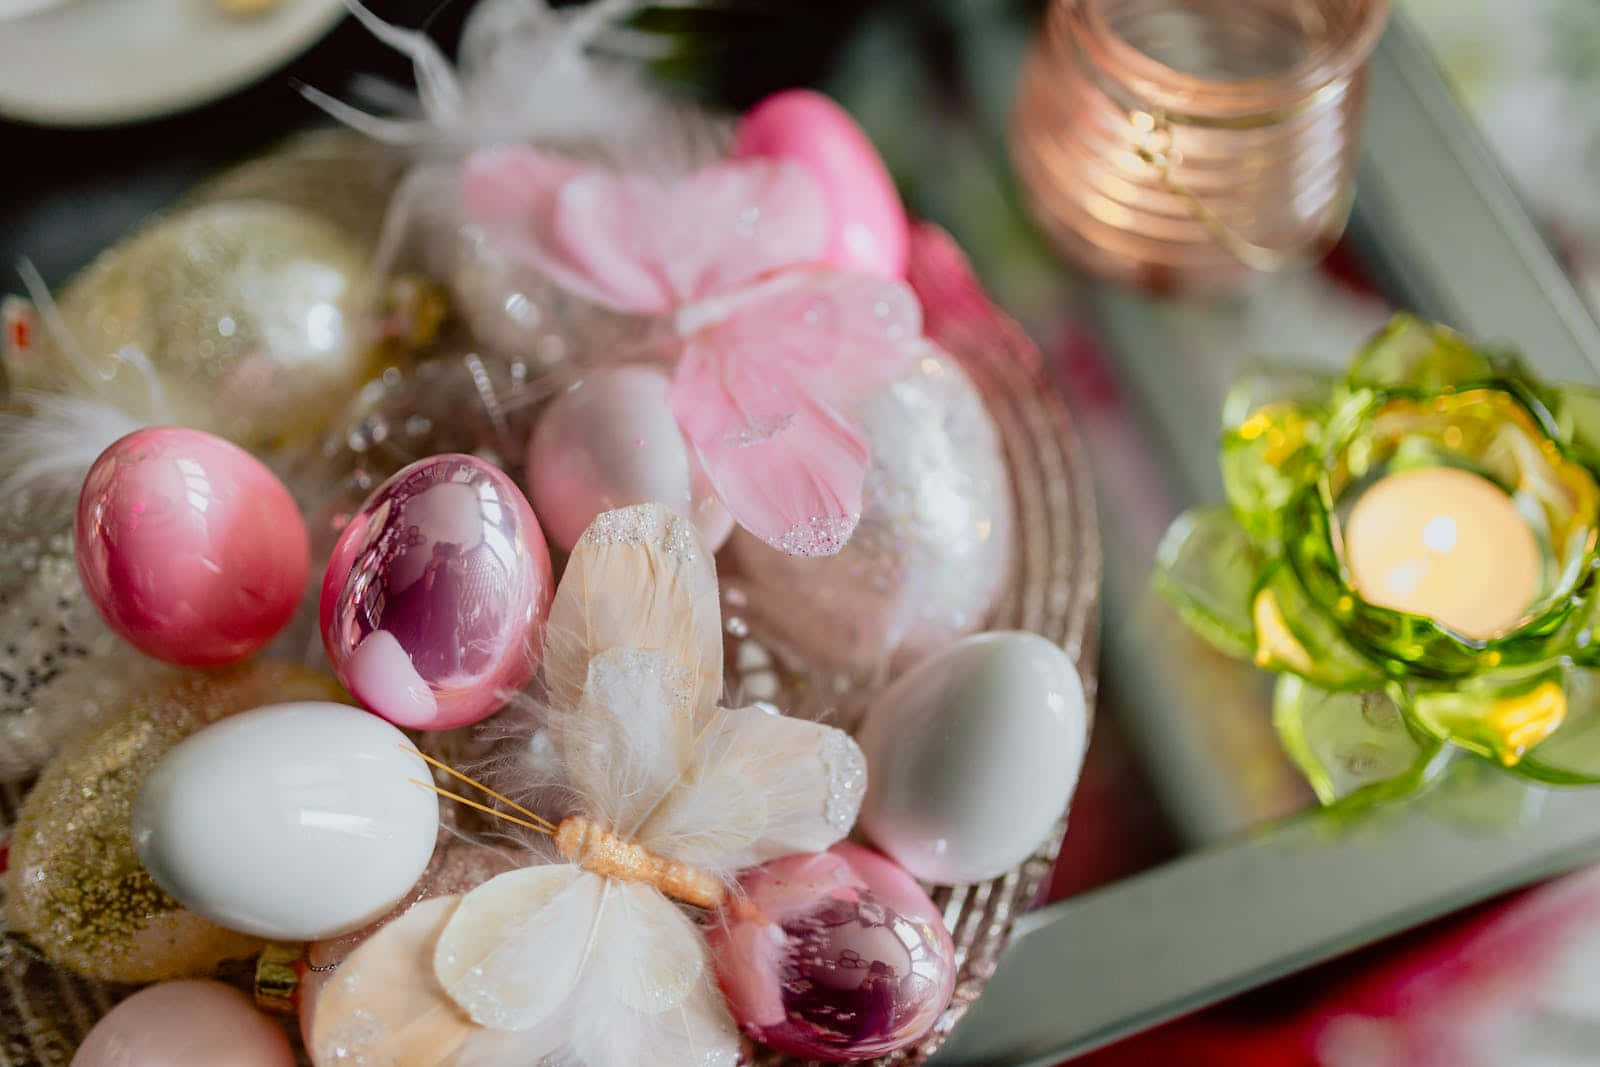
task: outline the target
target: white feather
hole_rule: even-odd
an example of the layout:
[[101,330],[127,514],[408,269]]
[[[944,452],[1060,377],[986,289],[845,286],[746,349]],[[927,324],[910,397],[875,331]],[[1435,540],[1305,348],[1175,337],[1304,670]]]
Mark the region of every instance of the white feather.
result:
[[17,398],[24,411],[0,413],[0,471],[6,472],[0,484],[0,507],[25,492],[35,499],[75,502],[82,482],[96,458],[113,442],[147,423],[114,403],[91,396],[68,394],[24,393]]

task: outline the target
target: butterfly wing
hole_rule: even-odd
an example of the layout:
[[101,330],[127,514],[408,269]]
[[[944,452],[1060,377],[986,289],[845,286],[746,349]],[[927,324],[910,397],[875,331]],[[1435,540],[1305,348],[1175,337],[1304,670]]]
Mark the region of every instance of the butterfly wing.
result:
[[[483,1043],[496,1033],[515,1032],[516,1046],[531,1064],[550,1054],[592,1067],[624,1067],[649,1062],[683,1064],[687,1067],[730,1067],[737,1062],[738,1036],[710,981],[703,938],[685,914],[652,887],[607,880],[565,864],[529,868],[497,877],[462,897],[438,934],[431,962],[441,988],[481,1030]],[[682,1050],[681,1056],[662,1055],[667,1048]]]
[[614,172],[523,146],[482,151],[468,159],[462,177],[462,195],[469,217],[502,240],[507,251],[545,271],[560,284],[588,299],[629,314],[662,314],[736,288],[778,269],[820,260],[828,235],[828,207],[817,182],[800,166],[784,161],[756,160],[717,163],[675,180]]
[[755,707],[722,710],[699,738],[689,772],[639,829],[638,840],[650,850],[704,869],[728,873],[785,855],[821,851],[843,838],[854,824],[866,787],[866,764],[861,750],[847,733],[820,723],[781,715]]
[[302,1026],[308,1052],[317,1067],[346,1063],[370,1064],[374,1067],[524,1067],[537,1061],[540,1053],[515,1032],[485,1030],[473,1022],[446,993],[433,973],[433,955],[436,941],[459,904],[460,896],[447,896],[420,902],[365,941],[318,987]]
[[865,397],[908,371],[921,330],[920,306],[905,284],[869,275],[820,272],[787,275],[708,312],[710,323],[690,334],[671,389],[674,414],[718,495],[741,525],[788,555],[831,555],[843,547],[859,519],[863,484],[870,455],[868,442],[849,414]]
[[[465,894],[437,937],[430,968],[447,994],[473,1021],[484,1027],[539,1035],[559,1022],[563,1006],[590,963],[606,889],[605,880],[568,863],[527,867],[500,875]],[[551,1037],[550,1049],[560,1043]]]
[[624,648],[659,652],[688,674],[688,690],[681,702],[693,713],[713,707],[722,687],[721,620],[714,561],[691,523],[664,505],[648,503],[602,513],[591,523],[573,550],[553,600],[548,622],[544,669],[550,701],[557,717],[580,706],[589,676],[590,662],[603,651]]

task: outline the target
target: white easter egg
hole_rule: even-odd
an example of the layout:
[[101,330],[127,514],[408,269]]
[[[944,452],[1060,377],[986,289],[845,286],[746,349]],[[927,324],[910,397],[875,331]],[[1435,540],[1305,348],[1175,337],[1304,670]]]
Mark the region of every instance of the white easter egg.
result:
[[553,400],[541,415],[530,442],[527,466],[529,495],[541,524],[552,543],[569,552],[592,520],[601,512],[647,502],[659,502],[690,518],[713,551],[724,542],[734,523],[691,455],[671,409],[668,374],[649,366],[619,366],[596,370]]
[[835,556],[814,558],[789,557],[740,529],[729,542],[751,604],[750,614],[760,637],[774,641],[809,665],[853,669],[912,663],[980,627],[1008,576],[1013,552],[1013,506],[1010,481],[997,430],[976,387],[953,359],[928,342],[908,374],[871,397],[855,413],[871,442],[872,457],[864,480],[861,520],[847,545]]
[[1065,651],[1036,634],[1015,631],[984,633],[965,638],[917,665],[881,692],[867,710],[857,736],[868,764],[868,788],[858,824],[874,844],[921,880],[959,885],[993,878],[1021,863],[1046,839],[1067,806],[1078,781],[1088,739],[1087,709],[1081,679]]
[[414,782],[431,782],[429,770],[399,730],[377,716],[345,704],[301,702],[262,707],[219,721],[178,744],[152,769],[135,802],[132,820],[136,851],[153,878],[185,907],[226,928],[282,942],[323,939],[360,928],[385,913],[418,879],[432,855],[438,824],[437,796]]

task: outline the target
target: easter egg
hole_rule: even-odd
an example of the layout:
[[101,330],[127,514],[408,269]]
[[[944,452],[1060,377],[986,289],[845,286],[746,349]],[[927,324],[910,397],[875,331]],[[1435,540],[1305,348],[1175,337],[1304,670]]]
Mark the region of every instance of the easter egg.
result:
[[70,1067],[293,1067],[295,1059],[287,1037],[280,1027],[256,1010],[244,994],[221,983],[210,981],[177,981],[151,986],[122,1001],[93,1027],[71,1061]]
[[189,909],[229,929],[279,941],[319,940],[357,929],[382,915],[414,885],[432,856],[439,820],[436,795],[419,783],[432,783],[428,768],[397,728],[359,709],[335,703],[301,702],[258,708],[213,724],[176,746],[150,771],[132,812],[133,839],[140,858],[155,881]]
[[552,401],[540,417],[530,443],[527,465],[528,484],[534,508],[553,545],[569,552],[592,520],[602,512],[639,503],[660,502],[690,518],[713,552],[732,531],[733,520],[713,491],[687,446],[672,412],[667,374],[650,366],[623,366],[596,370]]
[[309,572],[309,541],[301,513],[282,483],[258,460],[231,442],[201,431],[176,426],[137,430],[113,443],[92,465],[80,493],[75,526],[76,557],[85,592],[109,626],[137,648],[155,658],[185,666],[206,667],[235,662],[261,649],[288,623],[304,593]]
[[875,671],[889,661],[912,662],[980,627],[1007,578],[1013,554],[1011,485],[997,430],[970,378],[946,355],[928,343],[909,374],[869,399],[855,414],[870,440],[872,453],[864,483],[861,519],[849,542],[833,557],[801,558],[780,553],[743,529],[736,529],[728,542],[749,606],[745,613],[762,637],[814,667]]
[[1075,789],[1088,741],[1087,709],[1082,684],[1071,659],[1062,649],[1036,634],[1018,631],[980,634],[965,638],[918,664],[878,694],[863,717],[857,735],[868,764],[868,788],[858,823],[871,842],[921,880],[949,884],[977,882],[998,876],[1029,857],[1053,831]]
[[532,678],[540,660],[552,589],[551,565],[542,530],[525,496],[505,474],[482,460],[462,453],[423,458],[399,471],[375,490],[341,535],[333,552],[322,587],[321,624],[325,648],[337,676],[362,704],[398,725],[421,729],[445,729],[475,722],[493,713]]
[[21,387],[91,392],[122,405],[149,421],[169,421],[208,430],[253,448],[314,437],[336,415],[371,372],[373,281],[365,251],[336,225],[298,208],[255,201],[226,201],[196,206],[160,216],[109,248],[58,293],[55,301],[69,342],[47,335],[38,357],[10,369]]
[[804,166],[820,184],[830,207],[831,233],[824,260],[835,267],[896,277],[904,275],[909,241],[905,211],[882,160],[868,138],[845,110],[821,93],[796,89],[770,95],[746,113],[735,130],[731,152],[734,158],[765,157],[791,160]]
[[880,855],[858,845],[843,842],[825,852],[784,857],[744,872],[739,881],[740,891],[707,929],[708,946],[719,981],[733,1016],[748,1035],[776,1050],[800,1058],[838,1062],[871,1059],[914,1043],[928,1032],[950,1001],[956,973],[953,944],[937,908],[908,873]]
[[184,738],[221,719],[276,700],[332,700],[341,694],[331,678],[294,665],[257,660],[209,672],[174,672],[123,693],[111,715],[53,759],[23,801],[12,833],[3,899],[6,925],[35,943],[53,962],[89,978],[128,983],[207,975],[224,961],[251,955],[260,947],[260,939],[221,927],[187,909],[154,882],[136,854],[130,816],[140,789],[158,761]]

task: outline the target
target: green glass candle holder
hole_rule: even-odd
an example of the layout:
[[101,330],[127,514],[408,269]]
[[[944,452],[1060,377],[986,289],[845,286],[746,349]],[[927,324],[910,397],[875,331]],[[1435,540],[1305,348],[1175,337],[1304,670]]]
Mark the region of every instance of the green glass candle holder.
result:
[[1324,804],[1355,806],[1407,796],[1433,782],[1453,755],[1467,752],[1532,781],[1560,785],[1600,784],[1600,589],[1596,576],[1600,513],[1600,389],[1541,383],[1513,353],[1479,349],[1448,329],[1401,314],[1361,349],[1343,378],[1270,368],[1243,376],[1226,398],[1220,455],[1228,506],[1188,511],[1173,522],[1160,547],[1155,580],[1189,625],[1217,648],[1279,674],[1272,715],[1282,743]]

